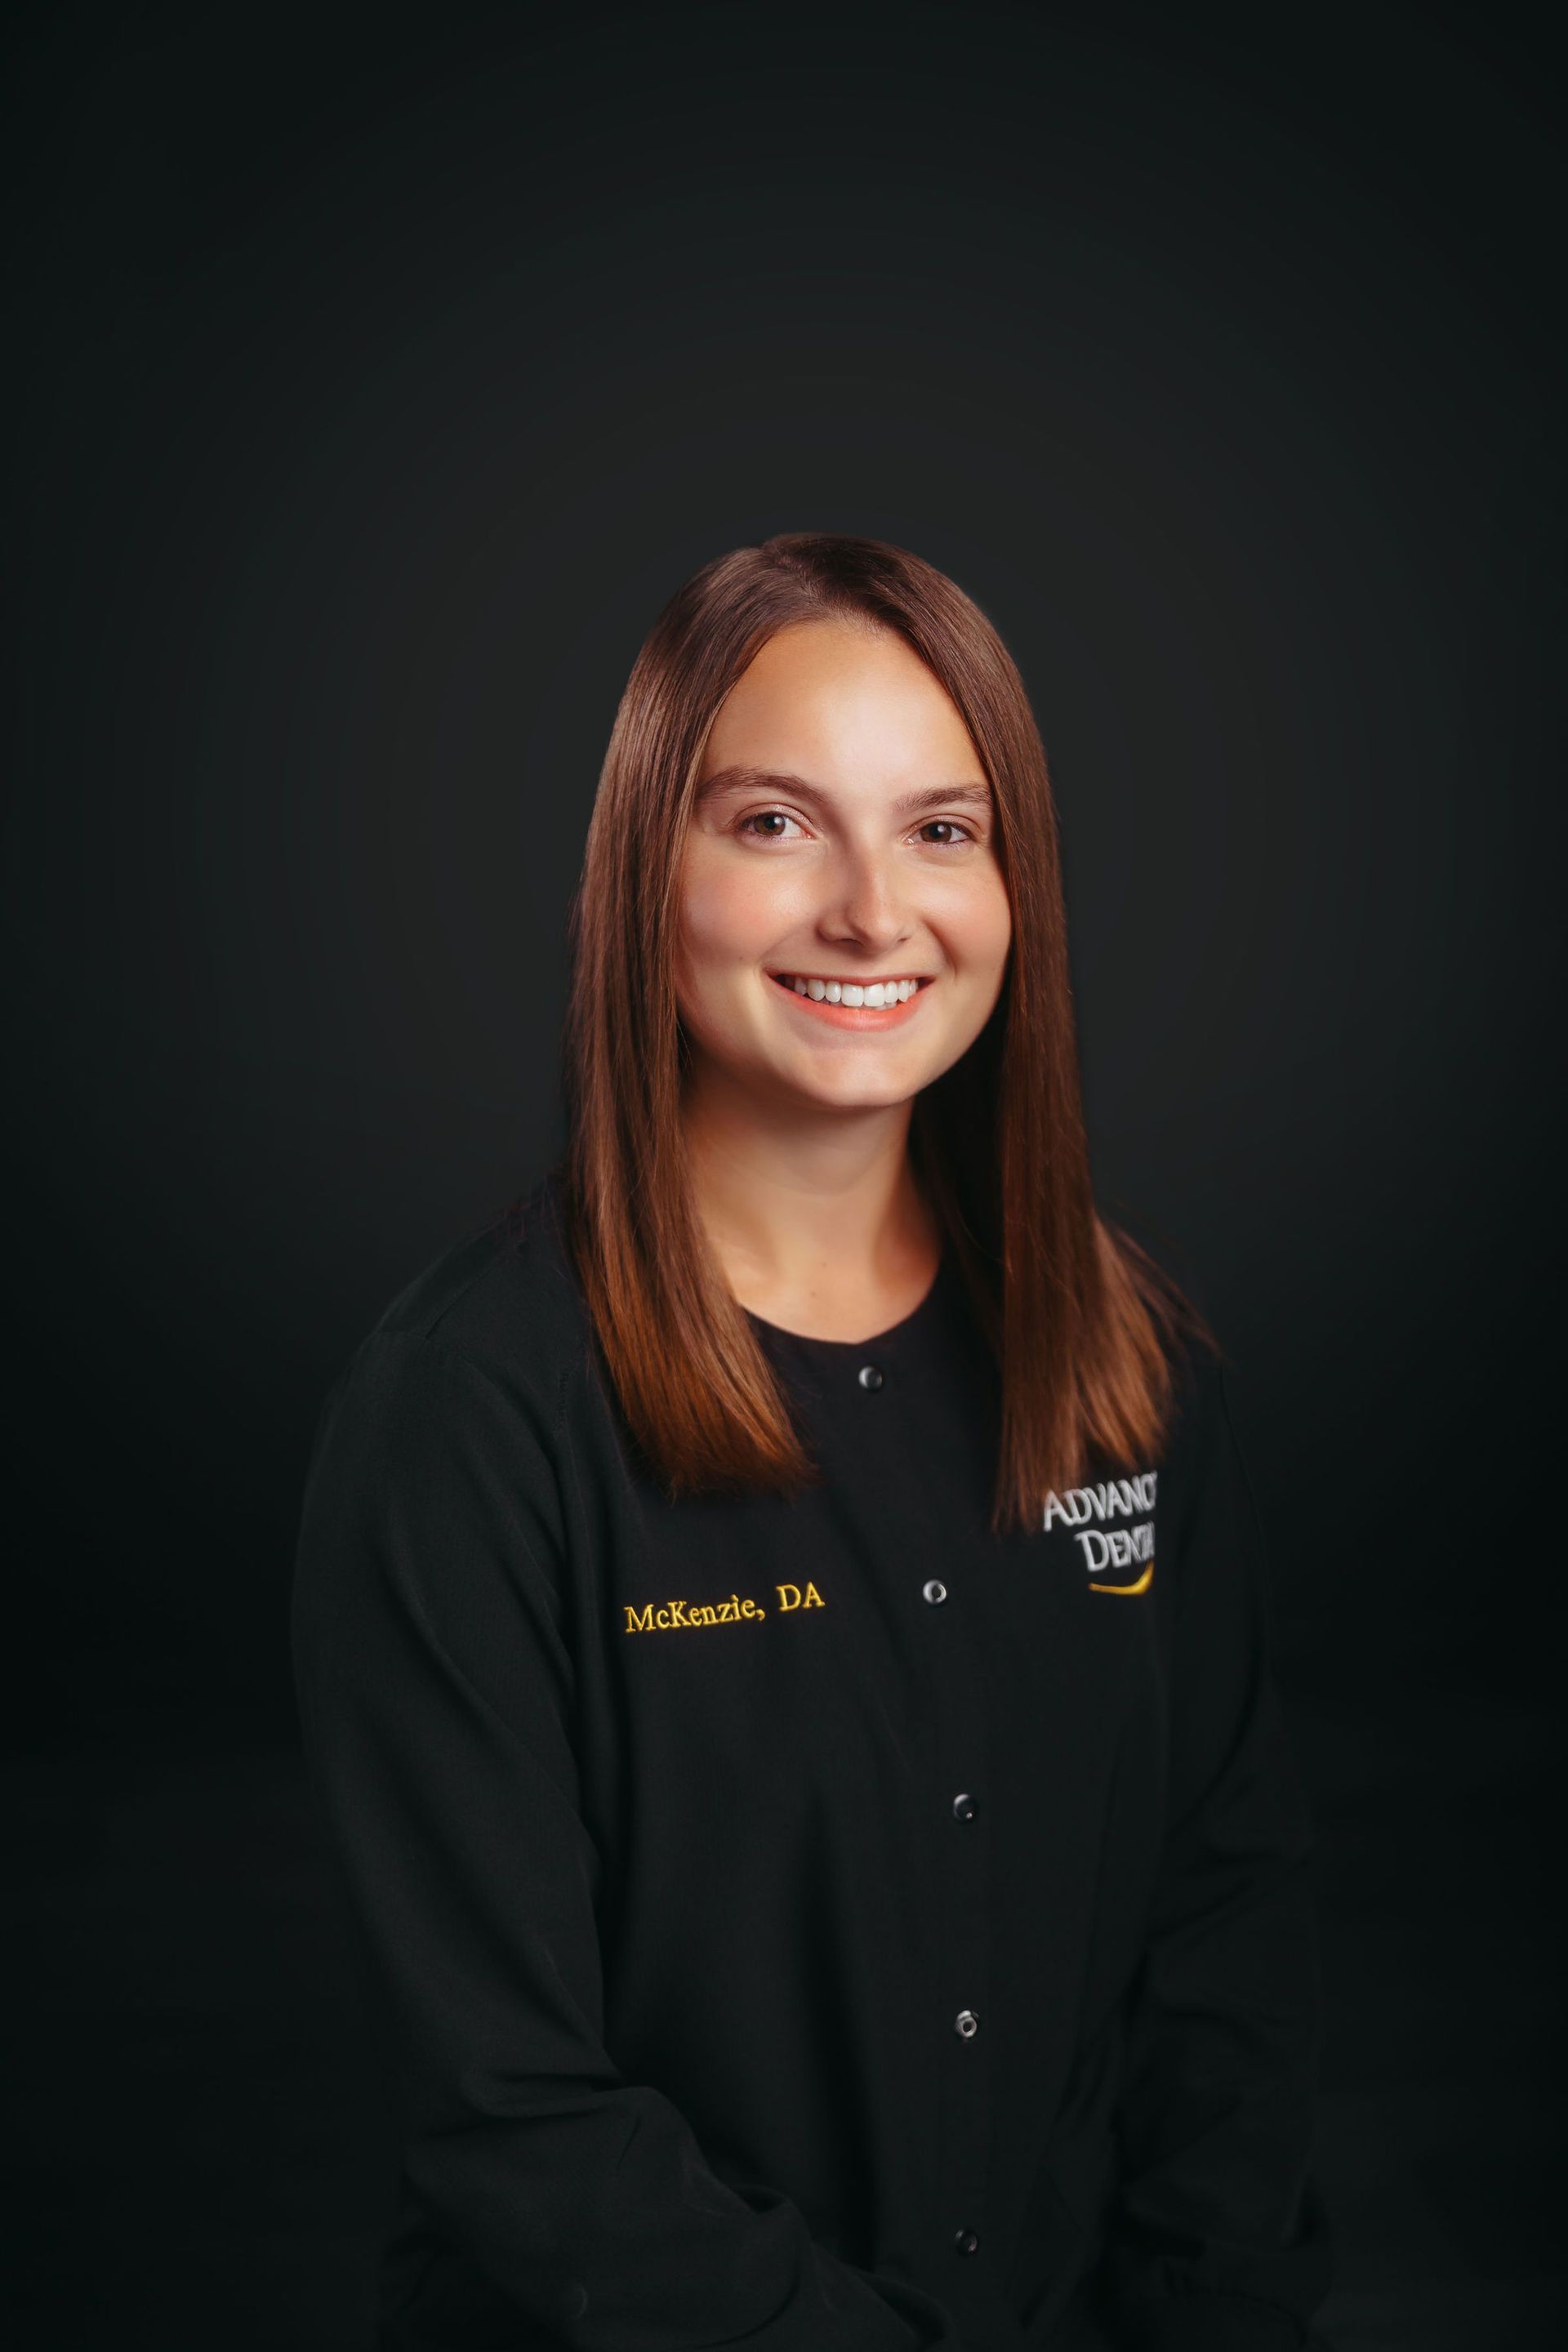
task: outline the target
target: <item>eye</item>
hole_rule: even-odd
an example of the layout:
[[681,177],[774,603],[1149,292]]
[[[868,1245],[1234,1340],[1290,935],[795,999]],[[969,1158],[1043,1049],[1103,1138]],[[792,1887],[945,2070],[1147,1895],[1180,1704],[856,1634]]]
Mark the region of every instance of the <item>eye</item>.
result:
[[[792,823],[796,821],[788,816],[787,813],[778,810],[769,810],[754,813],[740,820],[734,830],[744,836],[751,826],[769,818],[779,818],[785,822]],[[770,833],[765,835],[751,835],[752,838],[777,839],[783,837],[777,833]]]

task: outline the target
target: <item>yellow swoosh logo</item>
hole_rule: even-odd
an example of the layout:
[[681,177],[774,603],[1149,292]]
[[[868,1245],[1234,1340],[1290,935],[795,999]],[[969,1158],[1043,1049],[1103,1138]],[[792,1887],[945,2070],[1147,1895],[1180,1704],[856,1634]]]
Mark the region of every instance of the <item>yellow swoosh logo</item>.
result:
[[1089,1590],[1131,1596],[1142,1593],[1151,1586],[1154,1562],[1152,1559],[1140,1579],[1134,1583],[1124,1587],[1090,1581]]

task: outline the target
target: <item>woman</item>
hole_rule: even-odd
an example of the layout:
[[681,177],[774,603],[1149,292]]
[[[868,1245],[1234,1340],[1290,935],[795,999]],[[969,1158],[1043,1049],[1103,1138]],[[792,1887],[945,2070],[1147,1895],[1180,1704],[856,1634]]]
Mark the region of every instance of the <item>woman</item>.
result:
[[1318,2021],[1307,1821],[1268,1673],[1262,1542],[1233,1433],[1218,1349],[1169,1277],[1093,1207],[1080,1110],[1055,817],[1041,743],[1015,664],[974,604],[918,557],[868,539],[795,533],[716,560],[675,595],[638,655],[611,737],[574,912],[565,1156],[508,1217],[451,1248],[390,1306],[342,1372],[323,1412],[304,1509],[293,1617],[301,1716],[399,2107],[403,2187],[382,2279],[383,2345],[641,2352],[994,2352],[1079,2345],[1271,2352],[1300,2344],[1327,2284],[1327,2230],[1309,2168]]

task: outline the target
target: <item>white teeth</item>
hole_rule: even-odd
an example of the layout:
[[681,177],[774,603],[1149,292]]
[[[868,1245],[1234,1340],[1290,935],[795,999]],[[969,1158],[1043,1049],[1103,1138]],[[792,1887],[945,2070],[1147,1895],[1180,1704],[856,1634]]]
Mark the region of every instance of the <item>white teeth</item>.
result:
[[806,995],[815,1001],[876,1009],[906,1002],[918,989],[920,982],[912,978],[890,982],[864,985],[796,975],[787,977],[786,982],[796,993]]

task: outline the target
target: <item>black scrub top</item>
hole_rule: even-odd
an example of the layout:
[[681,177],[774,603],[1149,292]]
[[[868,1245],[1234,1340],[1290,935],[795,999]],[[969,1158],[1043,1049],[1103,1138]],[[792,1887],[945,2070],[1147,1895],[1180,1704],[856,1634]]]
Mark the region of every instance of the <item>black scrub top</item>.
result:
[[553,1169],[511,1218],[452,1246],[393,1302],[342,1369],[322,1409],[305,1494],[291,1630],[304,1741],[398,2118],[402,2180],[380,2282],[382,2347],[634,2352],[1037,2352],[1074,2346],[1279,2352],[1301,2345],[1329,2282],[1329,2235],[1310,2163],[1320,1979],[1308,1876],[1310,1828],[1268,1670],[1265,1553],[1218,1368],[1184,1350],[1178,1419],[1163,1454],[1047,1498],[1039,1527],[1000,1538],[989,1532],[999,1389],[951,1254],[916,1311],[864,1343],[807,1339],[751,1317],[826,1479],[796,1495],[663,1498],[622,1423],[561,1237]]

